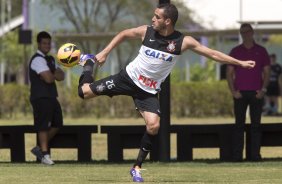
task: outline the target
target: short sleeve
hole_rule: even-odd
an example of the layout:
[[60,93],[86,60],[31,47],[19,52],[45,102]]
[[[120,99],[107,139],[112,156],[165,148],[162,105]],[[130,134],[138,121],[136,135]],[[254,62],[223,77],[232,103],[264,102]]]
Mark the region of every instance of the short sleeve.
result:
[[33,70],[38,74],[42,73],[40,72],[48,71],[49,69],[48,64],[47,66],[46,60],[42,57],[36,57],[32,60],[31,65],[31,69]]

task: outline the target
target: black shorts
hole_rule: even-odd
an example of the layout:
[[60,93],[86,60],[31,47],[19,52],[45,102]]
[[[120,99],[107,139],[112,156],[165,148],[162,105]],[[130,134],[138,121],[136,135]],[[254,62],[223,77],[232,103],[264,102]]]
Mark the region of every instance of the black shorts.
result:
[[61,127],[63,124],[62,112],[61,107],[57,99],[55,98],[41,98],[31,101],[31,102],[33,109],[34,120],[34,124],[35,128],[39,131],[43,131],[48,130],[52,127],[57,128]]
[[267,94],[266,92],[267,96],[279,96],[280,95],[279,84],[278,83],[276,84],[272,84],[274,85],[270,84],[267,88]]
[[158,98],[158,94],[152,94],[145,91],[138,87],[132,80],[127,73],[125,69],[124,69],[119,72],[119,73],[94,82],[90,84],[90,87],[93,93],[97,95],[106,95],[110,97],[121,95],[131,96],[133,98],[136,108],[141,111],[146,111],[155,113],[159,115],[160,115],[160,107]]

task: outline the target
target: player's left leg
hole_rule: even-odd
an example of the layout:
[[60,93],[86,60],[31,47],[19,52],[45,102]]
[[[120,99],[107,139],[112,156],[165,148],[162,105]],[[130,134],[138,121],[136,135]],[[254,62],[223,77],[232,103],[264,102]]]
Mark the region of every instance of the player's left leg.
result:
[[136,161],[134,165],[135,168],[141,168],[142,164],[146,158],[148,154],[151,150],[152,149],[152,145],[158,133],[158,132],[160,125],[160,118],[157,114],[150,112],[141,112],[146,124],[146,131],[143,136],[141,140],[141,144],[139,153]]
[[142,182],[144,181],[141,175],[140,169],[141,171],[142,164],[145,160],[147,156],[151,150],[152,149],[152,145],[158,133],[158,132],[160,125],[160,118],[158,114],[150,112],[145,111],[143,112],[140,111],[145,121],[146,125],[146,131],[143,136],[141,140],[141,144],[140,148],[136,161],[133,166],[133,167],[130,171],[131,176],[133,177],[133,181],[136,182]]

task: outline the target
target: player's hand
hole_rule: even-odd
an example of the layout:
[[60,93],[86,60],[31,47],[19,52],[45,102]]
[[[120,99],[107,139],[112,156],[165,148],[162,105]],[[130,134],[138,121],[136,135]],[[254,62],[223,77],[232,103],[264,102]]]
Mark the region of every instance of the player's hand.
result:
[[96,56],[96,61],[98,62],[99,66],[101,66],[105,63],[107,56],[107,54],[102,51],[103,52],[98,53]]
[[241,91],[233,91],[232,94],[235,99],[238,99],[242,97],[241,93],[239,92]]
[[240,65],[244,68],[248,68],[249,69],[254,68],[255,64],[256,64],[255,61],[249,60],[247,61],[243,61],[241,64],[243,65]]
[[256,98],[261,99],[264,97],[265,93],[265,92],[261,90],[257,90],[256,93]]

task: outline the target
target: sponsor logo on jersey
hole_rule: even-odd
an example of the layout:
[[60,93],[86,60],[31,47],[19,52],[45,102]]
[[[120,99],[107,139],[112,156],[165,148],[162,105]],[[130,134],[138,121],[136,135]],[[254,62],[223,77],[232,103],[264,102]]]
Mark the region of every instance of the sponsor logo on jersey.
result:
[[155,81],[152,79],[146,77],[142,75],[139,75],[139,76],[138,80],[144,85],[149,87],[152,88],[156,89],[157,81]]
[[173,56],[169,54],[162,53],[155,50],[147,49],[146,48],[145,52],[144,52],[146,56],[158,59],[164,61],[171,62],[173,58]]

